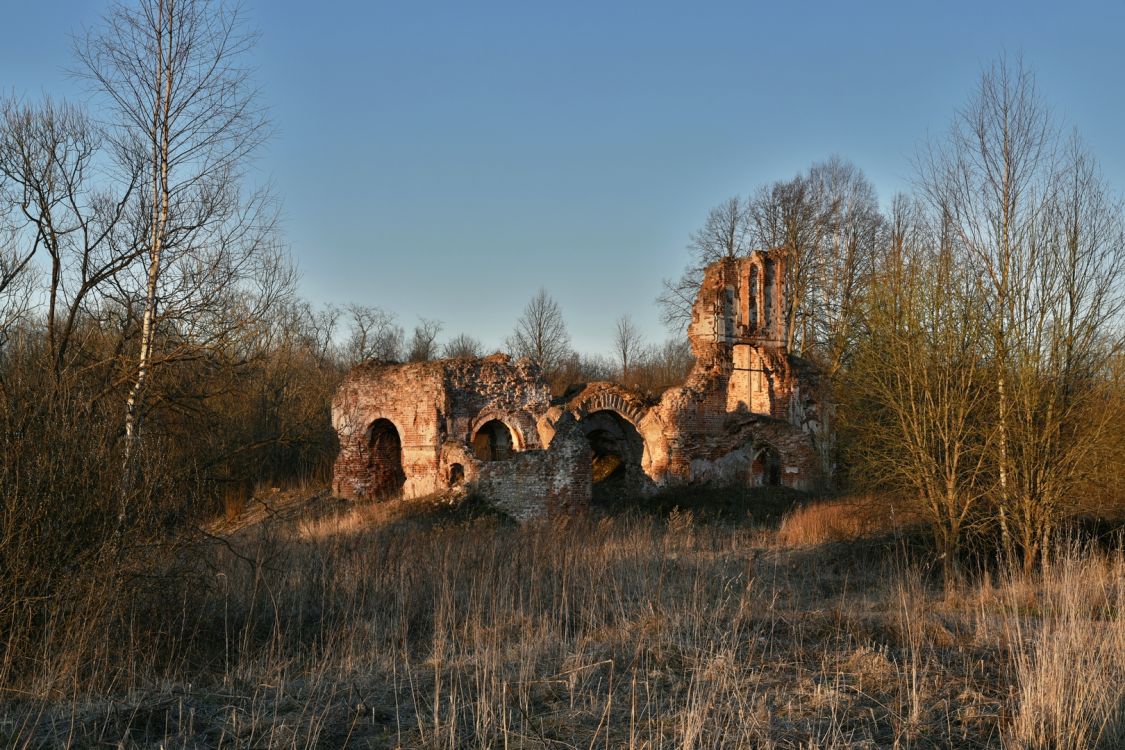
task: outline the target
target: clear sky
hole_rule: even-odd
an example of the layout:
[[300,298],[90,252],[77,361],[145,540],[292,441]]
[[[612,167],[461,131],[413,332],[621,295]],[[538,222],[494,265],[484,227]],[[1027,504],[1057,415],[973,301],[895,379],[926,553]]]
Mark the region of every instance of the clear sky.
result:
[[[910,188],[912,153],[931,134],[940,134],[975,86],[980,71],[1005,50],[1023,55],[1057,117],[1079,129],[1117,189],[1125,188],[1125,2],[682,2],[312,2],[248,0],[244,12],[262,34],[252,61],[277,133],[257,161],[258,178],[271,182],[284,205],[284,233],[302,272],[302,295],[317,303],[362,302],[394,311],[408,330],[420,315],[444,321],[443,339],[466,331],[496,349],[529,299],[541,285],[559,302],[578,350],[607,353],[615,318],[628,312],[653,340],[665,337],[654,301],[664,277],[676,277],[685,265],[688,237],[716,202],[789,176],[834,153],[863,168],[885,204],[895,191]],[[10,2],[0,14],[0,85],[19,96],[76,96],[78,84],[67,77],[71,33],[95,22],[109,2],[54,0],[41,3]]]

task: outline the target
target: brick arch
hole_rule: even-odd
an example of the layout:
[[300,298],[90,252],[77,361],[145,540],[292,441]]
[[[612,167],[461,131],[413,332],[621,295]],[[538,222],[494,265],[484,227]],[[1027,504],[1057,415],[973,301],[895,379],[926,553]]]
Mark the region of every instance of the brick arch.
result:
[[751,463],[749,481],[756,486],[776,486],[782,484],[782,463],[785,459],[775,446],[763,440],[757,440],[752,443],[749,452]]
[[471,424],[466,442],[470,445],[483,425],[494,420],[502,423],[509,429],[513,438],[513,448],[517,451],[524,451],[526,447],[526,440],[522,430],[519,425],[519,421],[513,414],[496,409],[486,409],[478,414]]
[[568,403],[567,409],[577,420],[578,428],[586,437],[592,462],[593,498],[605,500],[625,495],[634,496],[644,495],[654,485],[646,470],[652,461],[649,443],[640,426],[649,409],[636,395],[616,384],[598,384],[590,387]]
[[569,410],[580,420],[587,415],[600,411],[608,411],[616,413],[631,424],[639,431],[640,423],[644,417],[647,409],[633,402],[626,392],[622,392],[615,389],[605,389],[580,397],[569,405]]
[[399,420],[381,411],[366,414],[361,423],[363,427],[362,434],[365,441],[368,437],[373,427],[376,423],[381,421],[390,423],[398,435],[400,441],[404,441],[405,435],[403,428],[398,423]]

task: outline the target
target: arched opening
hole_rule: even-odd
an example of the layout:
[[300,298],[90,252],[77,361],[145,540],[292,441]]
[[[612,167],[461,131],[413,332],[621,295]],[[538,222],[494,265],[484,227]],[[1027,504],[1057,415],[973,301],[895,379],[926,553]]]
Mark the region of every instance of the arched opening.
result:
[[766,445],[761,447],[756,453],[750,469],[750,485],[755,486],[781,486],[781,462],[777,451],[771,446]]
[[477,458],[483,461],[495,461],[507,459],[512,453],[514,449],[513,433],[505,423],[497,419],[493,419],[482,425],[477,431],[472,440],[473,449]]
[[463,465],[459,463],[454,463],[450,465],[448,475],[448,486],[452,488],[463,484],[465,480],[464,469]]
[[368,429],[367,449],[368,489],[366,495],[373,498],[389,498],[400,494],[406,479],[403,467],[401,442],[398,431],[394,424],[386,419],[379,419],[374,421]]
[[614,411],[601,410],[586,415],[581,420],[580,425],[590,445],[593,454],[592,475],[594,500],[603,500],[637,491],[645,476],[641,466],[644,450],[643,438],[632,424]]

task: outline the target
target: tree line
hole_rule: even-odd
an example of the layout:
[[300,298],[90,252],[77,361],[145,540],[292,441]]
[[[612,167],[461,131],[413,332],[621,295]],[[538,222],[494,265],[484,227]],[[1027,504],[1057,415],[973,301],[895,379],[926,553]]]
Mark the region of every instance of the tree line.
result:
[[506,353],[516,359],[526,358],[539,367],[557,395],[572,384],[601,380],[618,380],[644,391],[656,393],[683,380],[694,361],[684,336],[673,336],[661,343],[649,342],[628,314],[622,314],[612,324],[611,354],[584,354],[573,349],[563,310],[545,289],[540,289],[530,299],[517,319],[512,332],[499,348],[491,349],[470,334],[462,332],[443,341],[440,337],[444,324],[436,319],[420,318],[409,335],[393,313],[376,306],[349,303],[341,308],[329,304],[308,314],[317,319],[328,344],[323,354],[343,369],[371,360],[392,363],[424,362],[442,358],[482,357],[495,352]]

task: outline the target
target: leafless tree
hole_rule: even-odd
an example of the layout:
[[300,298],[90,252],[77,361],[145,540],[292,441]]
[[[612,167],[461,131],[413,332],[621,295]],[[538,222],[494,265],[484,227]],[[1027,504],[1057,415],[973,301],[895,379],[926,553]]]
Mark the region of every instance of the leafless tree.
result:
[[683,382],[694,365],[695,359],[690,346],[690,342],[683,338],[670,338],[654,350],[651,360],[655,369],[655,378],[654,387],[666,387]]
[[610,358],[600,355],[586,355],[570,351],[555,368],[551,376],[552,385],[559,389],[573,384],[612,380],[615,376],[617,371],[613,362]]
[[844,372],[839,411],[845,457],[862,484],[888,490],[912,503],[913,510],[930,525],[947,584],[954,581],[961,544],[970,530],[979,529],[984,502],[990,490],[988,447],[995,428],[986,372],[985,321],[978,279],[971,269],[957,262],[950,248],[948,226],[927,226],[916,206],[901,198],[892,203],[892,223],[897,240],[883,255],[864,302],[867,333],[857,345],[854,360]]
[[623,383],[628,383],[630,378],[630,365],[635,363],[644,347],[643,336],[628,314],[623,314],[617,320],[614,335],[614,354],[620,365],[620,370]]
[[809,302],[819,274],[822,259],[820,255],[821,242],[826,230],[830,212],[824,204],[824,196],[818,194],[815,183],[804,175],[799,175],[788,181],[779,181],[759,189],[750,202],[755,242],[763,248],[776,248],[784,256],[786,269],[784,311],[789,349],[798,353],[806,352],[806,342],[811,341],[812,314],[809,309]]
[[832,376],[838,371],[853,341],[858,304],[881,236],[881,219],[873,187],[856,165],[836,157],[813,165],[806,173],[759,189],[750,203],[753,243],[759,247],[774,249],[786,258],[785,313],[789,349],[818,360]]
[[319,367],[335,367],[339,365],[341,356],[334,342],[342,313],[340,309],[331,304],[316,308],[304,300],[294,299],[280,305],[266,321],[267,325],[257,328],[251,338],[257,351],[250,356],[267,355],[271,352],[282,351],[288,352],[297,350],[311,355]]
[[677,279],[663,279],[662,290],[655,300],[660,309],[661,320],[669,330],[681,334],[686,330],[691,320],[691,311],[702,280],[702,272],[690,267]]
[[404,330],[396,324],[394,315],[380,308],[355,304],[349,304],[344,308],[349,320],[350,331],[344,350],[345,364],[354,365],[369,359],[374,359],[386,362],[397,362],[403,360],[404,338]]
[[1020,66],[1009,72],[1006,61],[982,75],[977,94],[953,122],[947,143],[935,146],[921,156],[922,187],[941,213],[949,217],[964,253],[987,278],[993,314],[989,326],[994,354],[994,380],[998,411],[999,514],[1006,538],[1011,511],[1010,418],[1011,408],[1008,358],[1015,297],[1013,274],[1021,267],[1030,271],[1027,254],[1034,247],[1028,242],[1045,189],[1041,182],[1049,171],[1055,135],[1049,116],[1035,92],[1033,77]]
[[304,324],[298,328],[306,332],[305,347],[314,353],[318,361],[325,364],[338,362],[339,357],[334,342],[335,337],[341,315],[341,311],[333,305],[324,305],[319,309],[315,309],[306,302],[299,305]]
[[755,249],[769,250],[785,258],[784,312],[789,350],[814,359],[823,366],[831,379],[842,367],[856,339],[860,300],[871,271],[872,261],[882,239],[883,225],[873,187],[856,165],[835,156],[792,178],[760,187],[748,201],[733,197],[711,211],[703,228],[692,235],[691,262],[678,281],[664,281],[664,290],[658,298],[664,322],[677,330],[686,326],[706,265],[724,257],[743,257]]
[[66,363],[81,315],[104,300],[105,286],[138,257],[137,248],[120,240],[120,227],[138,175],[134,170],[116,184],[99,175],[98,160],[104,158],[102,134],[80,108],[47,100],[37,107],[7,100],[0,105],[0,215],[7,216],[6,250],[0,258],[0,295],[12,301],[11,291],[22,289],[13,299],[26,298],[29,264],[38,253],[46,256],[46,332],[50,371],[57,380]]
[[562,314],[557,302],[550,297],[546,290],[541,288],[529,302],[518,320],[514,331],[507,341],[508,349],[513,356],[529,358],[549,375],[559,367],[570,352],[570,340]]
[[32,257],[20,241],[22,221],[14,220],[0,210],[0,351],[5,350],[10,339],[17,328],[26,323],[30,314],[36,283],[35,269],[29,266]]
[[442,356],[448,358],[473,358],[481,356],[483,348],[480,341],[465,333],[461,333],[447,342],[442,349]]
[[438,353],[437,337],[443,327],[440,321],[424,318],[420,318],[413,332],[408,357],[409,361],[414,362],[428,361],[436,358]]
[[689,266],[678,280],[664,280],[664,289],[657,301],[660,306],[665,324],[676,329],[684,328],[690,320],[692,306],[706,267],[718,259],[743,257],[753,249],[750,245],[751,216],[749,203],[735,195],[710,210],[703,227],[692,234],[688,247],[691,257]]
[[689,248],[698,265],[705,266],[719,259],[744,257],[752,248],[748,244],[750,236],[750,209],[746,201],[738,196],[733,196],[711,210],[703,227],[692,235]]
[[804,349],[818,360],[829,378],[834,378],[853,349],[860,330],[862,299],[869,283],[878,249],[884,242],[884,223],[872,185],[855,165],[835,156],[810,168],[808,178],[819,198],[824,214],[816,276],[806,295],[810,334]]

